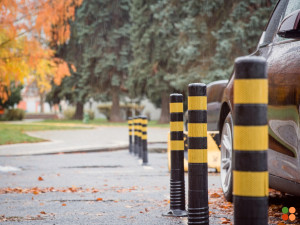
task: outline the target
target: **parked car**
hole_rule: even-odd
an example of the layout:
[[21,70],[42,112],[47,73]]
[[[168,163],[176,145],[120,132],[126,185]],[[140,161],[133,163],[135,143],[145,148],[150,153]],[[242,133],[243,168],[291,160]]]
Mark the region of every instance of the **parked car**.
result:
[[[251,55],[262,56],[267,60],[268,66],[269,99],[268,112],[269,144],[268,156],[269,186],[280,191],[294,195],[300,196],[300,126],[299,120],[300,102],[300,0],[279,0],[274,10],[258,45],[257,50]],[[219,131],[221,138],[221,183],[226,200],[232,200],[232,164],[233,122],[233,83],[235,75],[234,71],[224,91],[219,119]]]

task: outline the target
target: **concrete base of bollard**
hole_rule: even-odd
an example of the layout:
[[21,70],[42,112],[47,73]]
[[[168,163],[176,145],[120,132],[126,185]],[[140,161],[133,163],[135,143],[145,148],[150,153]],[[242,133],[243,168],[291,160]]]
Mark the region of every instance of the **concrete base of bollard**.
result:
[[171,217],[186,217],[188,216],[188,212],[184,210],[174,209],[176,210],[171,210],[166,213],[162,214],[162,216]]

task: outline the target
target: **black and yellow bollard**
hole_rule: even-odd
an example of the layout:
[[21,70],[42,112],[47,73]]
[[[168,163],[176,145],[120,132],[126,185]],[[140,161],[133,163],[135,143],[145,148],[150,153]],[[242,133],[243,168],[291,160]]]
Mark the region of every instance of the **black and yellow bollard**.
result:
[[138,132],[139,134],[138,129],[138,118],[136,115],[134,118],[134,152],[133,150],[134,155],[137,155],[138,149]]
[[253,56],[251,57],[241,57],[235,60],[234,99],[234,114],[233,169],[233,184],[234,206],[234,225],[268,225],[268,189],[269,185],[268,178],[267,152],[268,146],[267,106],[268,102],[268,91],[267,68],[265,59],[260,57]]
[[143,149],[143,138],[142,140],[143,132],[143,116],[141,116],[143,115],[139,116],[139,127],[140,131],[139,140],[139,149],[138,158],[141,159],[142,159]]
[[197,224],[209,224],[208,190],[208,178],[207,155],[207,106],[206,85],[201,83],[193,83],[188,86],[188,94],[189,92],[188,101],[188,225]]
[[170,97],[170,148],[171,163],[170,186],[170,211],[162,215],[167,216],[173,216],[178,217],[187,216],[187,212],[185,210],[185,193],[184,170],[184,151],[183,128],[183,98],[182,94],[171,94]]
[[133,132],[132,126],[133,128],[133,120],[130,116],[128,119],[129,134],[129,153],[132,153],[133,148],[132,139],[132,132],[133,134],[132,130]]
[[143,145],[142,151],[143,149],[142,153],[143,165],[148,165],[148,157],[147,140],[147,125],[148,121],[146,116],[143,116],[142,119],[143,122],[142,127],[142,147]]
[[142,116],[140,116],[142,115],[138,116],[138,132],[139,130],[138,135],[138,148],[137,157],[140,158],[141,158],[142,144]]

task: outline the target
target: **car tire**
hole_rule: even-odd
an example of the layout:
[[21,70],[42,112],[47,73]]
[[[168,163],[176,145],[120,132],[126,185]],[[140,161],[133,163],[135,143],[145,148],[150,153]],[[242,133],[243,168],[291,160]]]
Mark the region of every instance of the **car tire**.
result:
[[221,184],[225,199],[228,201],[232,202],[233,196],[232,192],[233,190],[233,180],[232,167],[233,139],[233,122],[232,115],[233,114],[229,113],[226,118],[222,128],[221,139],[221,164],[220,168]]

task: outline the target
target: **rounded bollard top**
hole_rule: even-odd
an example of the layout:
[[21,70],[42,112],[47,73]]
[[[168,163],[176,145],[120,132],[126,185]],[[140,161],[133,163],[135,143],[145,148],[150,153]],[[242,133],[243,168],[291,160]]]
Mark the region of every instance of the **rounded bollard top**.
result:
[[206,84],[202,83],[192,83],[188,85],[188,90],[189,96],[206,96]]
[[238,79],[262,79],[267,78],[267,63],[265,59],[265,58],[258,56],[243,56],[245,57],[240,57],[235,60],[235,78]]
[[170,95],[170,101],[171,103],[178,102],[183,102],[183,95],[178,93],[174,93]]

